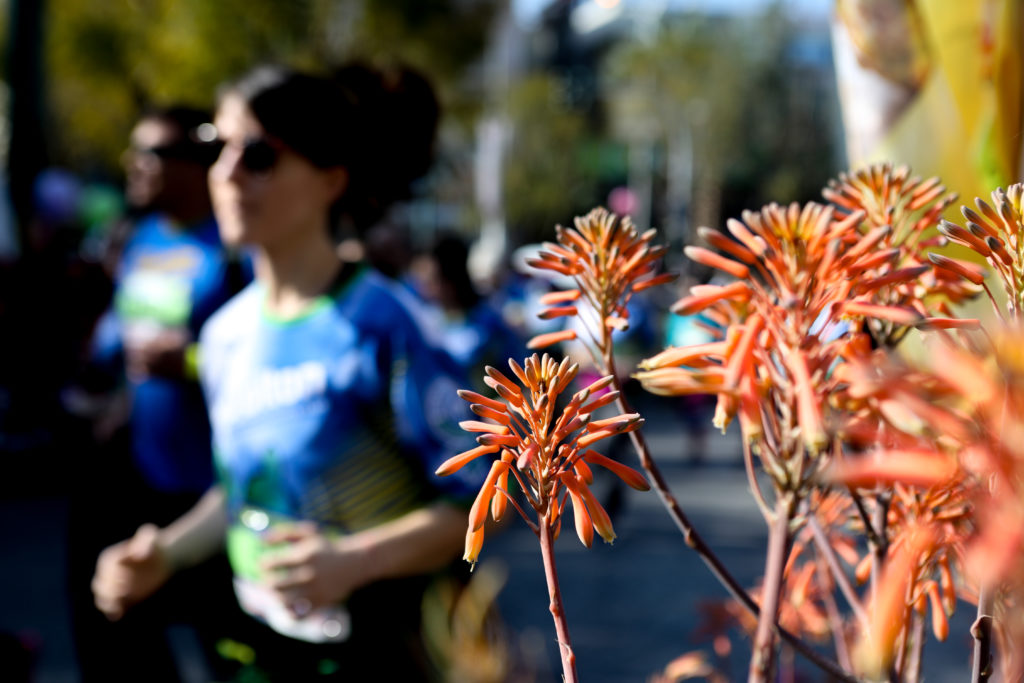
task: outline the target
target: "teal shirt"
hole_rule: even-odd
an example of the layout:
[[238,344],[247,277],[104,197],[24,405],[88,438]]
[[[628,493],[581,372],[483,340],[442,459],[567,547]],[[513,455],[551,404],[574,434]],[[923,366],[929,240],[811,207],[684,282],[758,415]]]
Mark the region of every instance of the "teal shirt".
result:
[[311,520],[340,532],[355,531],[386,522],[440,497],[471,501],[483,474],[474,469],[461,476],[437,478],[432,471],[447,458],[476,444],[456,426],[471,415],[455,391],[465,385],[454,362],[427,339],[414,302],[401,288],[369,268],[354,268],[343,284],[294,320],[275,319],[264,309],[265,291],[255,282],[212,317],[201,333],[200,375],[210,412],[216,466],[227,496],[229,512],[235,519],[250,506],[284,518]]

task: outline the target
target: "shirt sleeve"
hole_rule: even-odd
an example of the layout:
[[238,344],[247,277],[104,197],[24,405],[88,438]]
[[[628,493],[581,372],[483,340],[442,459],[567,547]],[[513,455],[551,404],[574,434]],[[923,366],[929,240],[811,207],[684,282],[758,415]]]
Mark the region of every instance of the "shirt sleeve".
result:
[[440,477],[433,473],[448,457],[477,446],[473,436],[459,428],[459,422],[473,417],[468,404],[457,395],[458,390],[470,386],[459,366],[444,351],[427,340],[411,320],[408,328],[391,336],[394,353],[391,365],[390,398],[400,441],[420,458],[427,481],[443,498],[470,505],[486,475],[489,464],[477,461],[448,477]]

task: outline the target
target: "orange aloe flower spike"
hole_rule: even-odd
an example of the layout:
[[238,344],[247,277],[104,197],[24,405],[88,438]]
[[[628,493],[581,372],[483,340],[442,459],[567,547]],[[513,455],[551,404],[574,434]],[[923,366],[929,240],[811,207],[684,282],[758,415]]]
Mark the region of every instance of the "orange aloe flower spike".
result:
[[574,518],[577,534],[584,546],[591,547],[593,540],[593,523],[581,493],[581,489],[572,473],[563,472],[558,475],[569,495],[574,513]]
[[825,431],[819,399],[815,392],[804,354],[799,351],[792,351],[787,358],[787,364],[793,374],[793,379],[797,397],[798,420],[805,445],[810,453],[819,453],[828,443],[828,436]]
[[495,486],[501,473],[508,470],[508,464],[499,459],[492,463],[490,471],[475,500],[469,514],[469,528],[475,531],[483,527],[489,508],[491,500],[495,493]]
[[439,466],[435,473],[439,476],[447,476],[457,471],[469,462],[483,455],[498,452],[499,446],[479,446],[452,457],[447,460]]
[[463,559],[470,564],[472,569],[478,560],[482,547],[484,539],[484,527],[474,530],[468,527],[467,531]]
[[628,485],[636,490],[645,491],[650,490],[650,486],[646,479],[643,475],[628,466],[611,459],[592,450],[588,449],[583,455],[583,459],[592,464],[600,465],[611,471]]
[[538,335],[529,340],[526,348],[533,349],[542,349],[563,342],[573,340],[577,338],[576,332],[572,330],[562,330]]
[[749,271],[748,267],[742,264],[723,257],[720,255],[705,248],[691,245],[684,248],[684,253],[692,260],[703,265],[723,271],[739,279],[745,279],[749,277]]

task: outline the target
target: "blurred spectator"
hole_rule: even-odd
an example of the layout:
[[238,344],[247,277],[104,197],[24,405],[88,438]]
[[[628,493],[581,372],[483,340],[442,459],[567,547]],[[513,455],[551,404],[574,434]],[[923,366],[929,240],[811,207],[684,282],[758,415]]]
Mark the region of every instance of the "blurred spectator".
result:
[[438,237],[430,250],[416,259],[411,275],[414,287],[430,305],[445,348],[465,370],[477,390],[487,390],[482,380],[485,365],[491,365],[505,371],[509,357],[521,363],[527,354],[525,339],[507,324],[496,307],[486,298],[479,293],[469,274],[467,266],[469,250],[464,240],[453,234],[445,234]]
[[[68,452],[80,444],[74,439],[74,424],[64,411],[59,399],[61,389],[72,379],[92,326],[109,299],[110,285],[100,270],[78,256],[82,227],[78,211],[81,198],[81,184],[78,178],[65,169],[49,168],[38,174],[32,188],[32,217],[24,232],[25,241],[15,259],[0,246],[0,328],[6,331],[0,339],[0,454],[6,456],[9,475],[0,486],[0,494],[22,495],[57,490],[65,483],[64,461]],[[6,188],[0,184],[0,230],[11,216],[4,196]]]
[[[190,508],[211,485],[213,473],[209,423],[195,368],[199,329],[209,316],[248,280],[247,267],[221,246],[205,178],[217,150],[197,137],[199,128],[210,121],[209,113],[180,106],[146,111],[132,131],[130,148],[125,152],[126,200],[131,210],[107,246],[107,262],[116,261],[114,302],[95,327],[88,366],[76,391],[66,392],[66,403],[92,422],[97,449],[94,457],[79,460],[69,524],[73,629],[84,681],[178,680],[176,661],[166,639],[168,623],[192,623],[212,663],[218,617],[230,614],[231,602],[222,598],[230,577],[224,558],[216,558],[167,587],[158,599],[120,623],[112,624],[92,605],[90,580],[100,549],[134,531],[143,522],[168,523]],[[188,613],[188,605],[206,605],[208,614]]]
[[[427,677],[419,631],[421,595],[430,573],[450,563],[463,543],[466,516],[461,503],[470,501],[480,481],[432,476],[441,460],[468,446],[454,424],[468,412],[454,394],[462,379],[448,357],[426,342],[413,297],[401,286],[362,264],[339,259],[332,227],[337,224],[360,233],[375,222],[422,171],[433,133],[417,143],[405,135],[418,118],[408,100],[388,98],[397,81],[361,65],[339,71],[333,80],[274,67],[260,67],[223,91],[215,120],[217,140],[222,150],[208,177],[224,242],[254,248],[258,278],[211,319],[203,329],[200,374],[209,404],[219,483],[187,514],[163,528],[150,525],[104,551],[96,568],[94,587],[97,605],[113,619],[132,612],[171,577],[227,545],[237,598],[251,618],[233,638],[236,651],[247,653],[238,680],[308,681],[333,676],[354,680],[422,680]],[[404,141],[401,153],[389,153],[396,137]]]

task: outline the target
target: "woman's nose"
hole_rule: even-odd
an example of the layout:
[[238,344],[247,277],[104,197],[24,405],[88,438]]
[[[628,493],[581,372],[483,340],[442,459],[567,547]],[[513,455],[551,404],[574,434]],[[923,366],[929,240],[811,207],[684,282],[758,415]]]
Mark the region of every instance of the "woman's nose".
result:
[[215,163],[210,167],[209,176],[211,180],[218,181],[236,181],[244,171],[241,161],[242,155],[242,150],[238,149],[231,145],[225,145],[221,151]]

